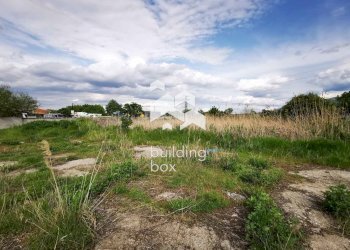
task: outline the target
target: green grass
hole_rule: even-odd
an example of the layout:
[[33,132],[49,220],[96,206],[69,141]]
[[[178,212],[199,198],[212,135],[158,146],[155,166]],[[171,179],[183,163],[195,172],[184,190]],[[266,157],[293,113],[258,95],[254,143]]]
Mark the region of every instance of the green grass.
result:
[[55,197],[45,197],[34,203],[30,203],[28,210],[32,213],[31,219],[29,216],[29,223],[33,224],[36,232],[30,239],[30,249],[51,249],[54,247],[58,249],[83,249],[90,245],[94,237],[94,234],[92,229],[93,223],[92,218],[92,213],[89,209],[89,205],[84,200],[86,193],[84,190],[67,190],[67,192],[62,194],[62,200],[58,199],[58,194],[55,194]]
[[206,148],[211,148],[218,147],[227,150],[233,150],[239,153],[249,152],[266,157],[272,157],[278,159],[287,159],[291,162],[304,163],[310,163],[345,168],[350,168],[350,144],[348,141],[324,139],[296,140],[291,140],[275,137],[267,137],[245,138],[239,137],[228,132],[221,132],[197,130],[183,130],[175,129],[170,131],[158,129],[148,131],[141,128],[136,128],[128,132],[128,137],[136,144],[163,145],[179,145],[198,144]]
[[98,175],[94,181],[92,188],[92,193],[93,195],[97,195],[102,193],[109,187],[114,183],[122,181],[126,181],[131,179],[135,177],[144,175],[144,172],[141,170],[139,168],[135,163],[129,161],[119,164],[115,164],[113,165],[108,169]]
[[[80,249],[93,247],[94,241],[93,223],[95,216],[90,208],[92,200],[106,191],[112,191],[136,201],[170,212],[190,211],[194,213],[210,213],[218,209],[233,205],[232,201],[226,196],[225,192],[251,193],[257,190],[271,190],[284,176],[284,171],[278,167],[279,162],[317,164],[345,168],[350,168],[350,147],[349,142],[338,140],[317,139],[307,140],[289,140],[275,137],[241,138],[236,133],[196,130],[179,130],[165,131],[160,129],[148,130],[138,128],[122,131],[120,127],[112,127],[102,128],[90,120],[39,121],[8,129],[0,130],[0,161],[18,161],[17,165],[1,169],[1,174],[16,170],[36,168],[38,172],[14,177],[0,176],[0,237],[30,235],[24,248],[41,249]],[[247,204],[250,212],[247,222],[247,235],[252,248],[264,248],[273,249],[299,247],[299,236],[294,233],[292,225],[268,195],[262,193],[253,195]],[[219,154],[210,154],[204,162],[193,159],[163,158],[153,160],[157,163],[176,163],[176,172],[164,173],[152,173],[149,168],[149,160],[133,160],[133,146],[142,144],[169,146],[191,146],[207,149],[217,148],[231,156],[223,156]],[[62,163],[69,160],[90,157],[95,157],[99,154],[103,156],[103,167],[92,180],[90,175],[85,178],[56,178],[57,185],[45,163],[40,145],[41,140],[48,140],[52,154],[71,153],[69,157],[61,159]],[[169,201],[156,201],[148,195],[145,189],[130,185],[129,181],[144,178],[175,192],[180,189],[186,193],[186,198]]]
[[202,213],[205,212],[207,213],[219,208],[223,208],[229,205],[230,201],[226,198],[222,195],[224,194],[213,191],[207,192],[202,192],[194,199],[187,198],[183,199],[177,199],[170,201],[166,203],[166,207],[169,211],[174,212],[178,212],[189,211]]
[[[80,249],[85,248],[93,242],[94,235],[90,223],[92,216],[86,217],[89,213],[89,200],[84,200],[88,194],[89,180],[85,178],[73,178],[69,179],[56,177],[58,185],[56,186],[51,174],[45,164],[40,142],[45,139],[49,141],[51,150],[54,154],[69,152],[81,157],[96,157],[102,142],[108,136],[114,137],[110,130],[103,130],[90,121],[86,120],[75,120],[71,121],[64,120],[60,121],[38,121],[26,124],[20,127],[0,130],[0,148],[5,153],[0,153],[0,161],[18,161],[17,165],[1,169],[5,173],[16,170],[30,169],[35,168],[38,172],[27,174],[22,174],[16,177],[9,177],[0,174],[0,230],[1,238],[10,236],[14,234],[24,234],[29,235],[25,243],[25,248],[38,249]],[[89,140],[94,136],[94,130],[101,130],[99,139],[93,141]],[[76,145],[70,140],[83,140],[82,144]]]

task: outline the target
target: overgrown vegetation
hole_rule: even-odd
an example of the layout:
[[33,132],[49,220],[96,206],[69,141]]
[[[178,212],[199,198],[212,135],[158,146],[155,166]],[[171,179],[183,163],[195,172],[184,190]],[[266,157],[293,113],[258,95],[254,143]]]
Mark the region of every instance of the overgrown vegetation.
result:
[[127,131],[132,123],[132,118],[131,120],[130,116],[126,115],[123,115],[121,118],[121,128],[125,131]]
[[276,205],[269,195],[263,192],[257,192],[251,196],[247,203],[248,208],[250,209],[250,213],[248,215],[246,223],[247,239],[249,241],[251,249],[301,249],[301,235],[296,226],[296,222],[293,223],[285,218],[282,212]]
[[343,230],[346,234],[350,235],[350,191],[343,183],[342,185],[332,186],[325,193],[325,198],[324,203],[325,209],[335,216],[338,220],[339,222],[342,226]]
[[[294,225],[281,211],[266,192],[270,192],[285,176],[285,171],[279,165],[308,163],[346,168],[350,166],[348,135],[345,128],[340,128],[335,137],[335,128],[326,131],[324,136],[289,137],[263,128],[262,117],[248,119],[259,119],[255,122],[261,124],[259,129],[252,122],[250,127],[237,125],[220,129],[220,122],[226,123],[239,118],[228,116],[208,118],[209,123],[217,122],[217,127],[206,130],[187,129],[181,130],[177,128],[170,131],[137,127],[124,131],[131,125],[101,127],[91,120],[82,119],[55,121],[39,121],[0,131],[0,161],[17,161],[15,165],[0,167],[0,240],[22,237],[22,245],[28,248],[39,249],[78,249],[91,247],[94,243],[94,221],[96,220],[93,201],[106,193],[125,196],[137,203],[143,203],[163,213],[174,212],[211,213],[218,209],[236,205],[236,201],[228,197],[227,192],[235,192],[248,197],[253,194],[247,203],[250,212],[246,226],[248,238],[252,248],[291,249],[299,247],[301,236]],[[207,150],[208,154],[204,162],[192,158],[182,159],[153,159],[155,163],[176,163],[176,172],[163,174],[150,172],[147,160],[133,158],[133,148],[137,145],[153,145],[198,148]],[[65,178],[57,176],[47,167],[40,144],[41,140],[48,140],[52,155],[69,154],[65,159],[51,161],[54,163],[90,157],[97,157],[99,165],[93,173],[84,177]],[[184,194],[179,198],[168,201],[157,201],[148,189],[132,184],[142,178],[167,190],[183,190]],[[329,211],[343,211],[348,205],[342,198],[349,194],[342,189],[337,190],[328,194]],[[33,168],[38,171],[11,177],[7,174]],[[295,131],[291,124],[286,130]],[[290,122],[296,124],[296,119]],[[340,214],[345,212],[334,212]]]

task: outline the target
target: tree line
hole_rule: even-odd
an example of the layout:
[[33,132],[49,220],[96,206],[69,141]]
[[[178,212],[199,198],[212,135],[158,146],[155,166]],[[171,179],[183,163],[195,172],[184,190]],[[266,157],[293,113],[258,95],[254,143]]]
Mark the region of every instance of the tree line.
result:
[[[349,92],[345,92],[334,98],[326,99],[314,93],[302,94],[294,97],[283,106],[281,108],[272,110],[263,109],[261,114],[267,116],[272,116],[276,115],[286,117],[301,116],[305,116],[309,114],[319,114],[323,111],[328,110],[335,110],[344,115],[350,115],[350,90]],[[21,116],[21,113],[26,112],[30,113],[38,107],[38,101],[26,93],[22,92],[13,92],[9,85],[0,85],[0,117]],[[115,100],[113,99],[108,102],[105,109],[102,105],[96,104],[72,105],[52,111],[60,113],[68,117],[71,115],[71,109],[76,112],[97,113],[104,115],[112,115],[116,114],[121,115],[126,115],[130,117],[135,117],[139,116],[144,112],[141,105],[134,102],[123,104],[125,105],[120,104]],[[214,116],[219,116],[232,115],[233,109],[229,108],[222,110],[214,106],[206,112],[200,111],[203,114]]]
[[[0,117],[19,117],[23,113],[32,113],[39,106],[38,101],[26,93],[22,92],[14,92],[9,85],[0,85]],[[60,113],[67,117],[71,116],[71,110],[77,112],[96,113],[104,115],[115,115],[113,114],[127,115],[131,117],[136,117],[140,115],[144,112],[141,105],[134,102],[122,105],[113,99],[108,102],[106,109],[101,105],[97,104],[71,105],[55,110],[49,110],[55,113]]]
[[141,115],[144,112],[141,105],[134,102],[130,103],[127,103],[123,105],[119,104],[116,100],[112,99],[113,100],[110,100],[106,106],[106,110],[102,105],[97,104],[93,104],[75,105],[67,106],[63,108],[57,110],[57,112],[62,114],[67,117],[71,115],[71,110],[74,110],[74,112],[78,112],[95,113],[105,115],[128,115],[132,117],[136,117]]
[[[260,114],[266,116],[281,116],[286,118],[289,117],[306,116],[316,114],[320,114],[325,111],[336,111],[343,115],[350,115],[350,90],[349,92],[345,92],[338,96],[334,98],[327,99],[320,96],[314,93],[311,93],[298,95],[292,98],[285,105],[278,109],[271,110],[263,109]],[[231,115],[234,109],[230,108],[225,110],[221,110],[214,106],[206,112],[200,111],[203,114],[207,114],[213,116],[220,116]],[[252,110],[251,109],[250,113],[258,113]]]

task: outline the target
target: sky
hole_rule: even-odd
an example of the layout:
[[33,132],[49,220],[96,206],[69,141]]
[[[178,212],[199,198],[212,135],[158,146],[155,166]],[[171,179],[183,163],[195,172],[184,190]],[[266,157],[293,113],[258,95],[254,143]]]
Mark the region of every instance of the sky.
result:
[[[154,0],[73,0],[0,0],[0,84],[10,85],[15,91],[24,91],[36,98],[43,108],[59,108],[67,105],[88,103],[105,105],[112,98],[121,103],[138,102],[145,106],[167,93],[173,95],[186,91],[195,95],[197,106],[205,110],[213,106],[223,109],[231,107],[236,113],[249,109],[257,110],[278,108],[295,95],[310,92],[314,92],[329,98],[350,90],[350,0]],[[149,88],[155,82],[164,83],[165,90]]]

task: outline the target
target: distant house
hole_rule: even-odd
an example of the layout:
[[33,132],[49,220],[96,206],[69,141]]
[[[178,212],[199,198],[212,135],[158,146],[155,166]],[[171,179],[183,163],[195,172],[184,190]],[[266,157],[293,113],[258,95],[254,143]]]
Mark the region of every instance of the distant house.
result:
[[37,117],[43,117],[49,113],[49,110],[41,108],[38,108],[33,111],[33,115],[35,115]]
[[25,119],[29,119],[42,118],[49,113],[49,110],[41,108],[38,108],[32,111],[33,112],[28,112],[22,113],[22,118]]

